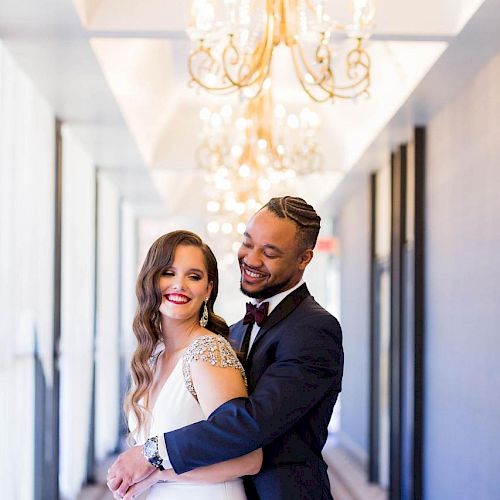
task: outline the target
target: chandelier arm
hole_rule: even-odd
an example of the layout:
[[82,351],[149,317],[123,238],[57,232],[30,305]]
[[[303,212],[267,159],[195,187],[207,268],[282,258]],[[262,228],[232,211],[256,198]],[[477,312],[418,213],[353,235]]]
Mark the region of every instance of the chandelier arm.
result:
[[[265,35],[251,54],[247,57],[243,57],[243,61],[239,66],[238,70],[239,74],[238,79],[233,78],[227,64],[237,66],[240,58],[240,54],[237,48],[234,44],[231,36],[229,44],[223,51],[222,60],[224,74],[233,86],[240,88],[245,87],[251,87],[258,83],[259,88],[255,95],[260,94],[265,79],[269,76],[272,57],[274,46],[274,39],[276,26],[274,16],[272,10],[266,17],[267,21],[265,31]],[[231,50],[236,54],[236,58],[234,62],[228,61],[228,55]],[[242,75],[243,70],[247,67],[246,75]],[[268,0],[268,9],[272,3]],[[248,59],[250,63],[244,63]]]
[[230,34],[228,44],[224,49],[222,53],[222,64],[224,77],[229,81],[232,86],[239,88],[246,86],[242,81],[243,77],[239,74],[237,79],[232,76],[230,71],[229,66],[238,66],[238,73],[241,73],[242,68],[245,66],[245,61],[247,57],[241,56],[240,52],[233,42],[234,35]]
[[370,82],[371,62],[369,55],[359,44],[357,47],[349,52],[347,56],[347,70],[348,76],[352,79],[357,68],[362,68],[364,72],[359,80],[350,85],[342,86],[337,87],[340,91],[349,90],[354,88],[365,82],[365,91],[369,86]]
[[[347,71],[347,77],[354,80],[356,70],[362,67],[363,71],[361,75],[355,82],[345,85],[336,85],[334,81],[334,76],[329,64],[329,50],[326,59],[328,65],[323,71],[323,75],[320,74],[311,67],[306,58],[301,45],[297,42],[292,49],[292,55],[297,76],[303,88],[312,98],[318,102],[324,102],[330,98],[351,99],[367,93],[370,83],[370,74],[371,66],[370,59],[367,52],[362,48],[362,40],[358,38],[358,43],[356,47],[349,52],[346,57]],[[318,63],[325,65],[325,56],[319,55],[320,45],[316,52]],[[318,97],[310,88],[316,87],[320,94],[327,94],[329,97]],[[307,82],[306,78],[303,74],[302,65],[311,77],[312,82]]]
[[[330,66],[331,57],[328,48],[326,58],[320,54],[321,45],[317,46],[315,55],[316,60],[320,65],[324,66],[321,72],[321,76],[315,71],[307,60],[302,45],[296,41],[292,48],[292,56],[297,57],[295,69],[296,68],[297,77],[301,80],[307,80],[303,73],[310,75],[312,82],[306,82],[307,85],[312,86],[318,86],[323,87],[325,81],[333,80],[334,76]],[[324,90],[329,92],[328,88],[325,86]]]
[[266,17],[265,34],[263,38],[263,43],[260,43],[252,53],[251,59],[253,66],[249,73],[252,74],[259,71],[259,66],[265,69],[265,71],[260,70],[262,75],[253,82],[246,85],[249,86],[261,79],[263,84],[264,79],[268,77],[270,72],[270,67],[275,43],[276,29],[277,31],[276,20],[274,9],[275,0],[267,0],[266,9]]
[[[234,35],[230,34],[228,45],[224,48],[222,56],[222,68],[219,69],[210,47],[205,47],[203,38],[200,40],[197,48],[190,53],[188,65],[191,81],[199,85],[209,91],[214,93],[233,92],[243,87],[249,87],[259,83],[260,88],[264,81],[268,76],[270,72],[270,62],[272,57],[275,20],[273,13],[273,8],[274,0],[267,0],[266,33],[264,40],[265,43],[260,43],[249,58],[252,61],[250,69],[246,72],[247,76],[242,76],[242,71],[249,65],[245,63],[245,57],[239,67],[239,76],[237,80],[229,69],[229,65],[237,66],[241,58],[240,54],[233,41]],[[220,80],[229,82],[225,85],[211,85],[205,82],[200,75],[200,70],[210,71],[216,68],[215,75],[219,74]],[[201,55],[206,59],[195,68],[194,60]],[[264,59],[265,63],[263,67],[265,71],[259,71],[259,66]],[[230,60],[230,55],[233,55],[234,61]],[[256,94],[260,93],[261,87]]]
[[247,86],[250,86],[259,81],[261,85],[263,84],[265,79],[269,76],[273,52],[273,34],[271,33],[266,39],[263,45],[263,49],[261,54],[255,53],[252,56],[253,69],[251,67],[249,74],[256,73],[258,76],[252,81],[247,81]]
[[[311,65],[308,61],[301,44],[297,42],[295,45],[298,56],[298,60],[301,64],[297,66],[299,68],[297,75],[299,79],[308,80],[302,74],[300,67],[302,65],[311,78],[312,82],[306,82],[307,85],[312,86],[318,86],[331,95],[331,89],[335,88],[333,72],[331,68],[331,57],[330,48],[321,42],[316,48],[315,57],[317,62],[320,66],[320,75]],[[321,53],[321,49],[326,50],[326,55]],[[328,82],[332,82],[329,85]]]
[[[343,99],[352,99],[363,95],[368,96],[369,94],[370,78],[368,74],[365,77],[354,85],[350,86],[338,87],[336,91],[336,97]],[[354,90],[356,92],[348,92]],[[358,89],[361,85],[363,86]]]
[[[327,88],[325,88],[314,81],[310,83],[305,81],[305,77],[302,76],[302,71],[301,64],[308,69],[308,65],[301,55],[300,45],[296,44],[291,49],[292,59],[298,80],[304,91],[315,101],[319,103],[322,103],[334,98],[336,96]],[[316,87],[318,90],[317,94],[312,91],[310,87]],[[314,79],[314,73],[310,73],[312,78]],[[334,79],[333,73],[331,73],[331,79]]]
[[188,69],[192,81],[211,92],[215,92],[233,90],[233,85],[229,84],[220,86],[215,86],[205,83],[197,74],[197,72],[194,68],[194,59],[200,55],[206,58],[197,66],[201,67],[205,66],[207,71],[211,70],[215,67],[217,67],[217,63],[211,52],[211,49],[204,46],[203,41],[201,41],[198,47],[191,52],[188,59]]
[[[251,87],[258,83],[261,88],[264,81],[269,75],[270,71],[270,61],[272,57],[272,46],[268,47],[266,43],[258,45],[255,52],[247,57],[251,62],[241,64],[238,69],[239,75],[239,80],[233,80],[229,75],[228,77],[233,84],[239,87]],[[246,74],[242,74],[245,70]],[[262,51],[259,47],[262,46]],[[258,92],[260,94],[260,88]],[[258,53],[256,53],[258,48]]]
[[362,46],[362,40],[360,37],[356,47],[348,52],[346,59],[347,68],[346,72],[348,78],[352,80],[356,78],[356,73],[359,68],[362,72],[358,79],[350,84],[336,86],[334,90],[336,97],[343,99],[351,99],[367,93],[370,83],[371,62],[368,54]]

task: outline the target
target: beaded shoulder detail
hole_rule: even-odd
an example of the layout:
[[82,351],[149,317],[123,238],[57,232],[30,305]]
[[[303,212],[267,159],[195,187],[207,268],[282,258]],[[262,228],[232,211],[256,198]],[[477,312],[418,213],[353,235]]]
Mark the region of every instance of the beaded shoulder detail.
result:
[[228,367],[239,369],[246,387],[247,387],[247,381],[244,369],[237,357],[237,356],[230,344],[223,336],[216,335],[206,335],[198,337],[193,343],[189,345],[183,356],[183,374],[186,387],[196,399],[197,395],[192,380],[190,367],[192,362],[200,360],[215,366],[226,368]]

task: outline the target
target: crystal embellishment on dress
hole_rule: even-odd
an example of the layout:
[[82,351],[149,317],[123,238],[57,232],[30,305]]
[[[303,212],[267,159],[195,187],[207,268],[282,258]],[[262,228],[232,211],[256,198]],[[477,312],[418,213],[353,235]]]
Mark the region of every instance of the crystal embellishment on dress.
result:
[[193,343],[189,345],[186,352],[183,356],[183,373],[186,386],[190,393],[196,398],[197,396],[192,380],[190,367],[191,362],[200,360],[209,363],[213,366],[237,368],[241,373],[246,387],[247,381],[245,372],[233,349],[227,340],[223,337],[219,335],[205,335],[197,338]]

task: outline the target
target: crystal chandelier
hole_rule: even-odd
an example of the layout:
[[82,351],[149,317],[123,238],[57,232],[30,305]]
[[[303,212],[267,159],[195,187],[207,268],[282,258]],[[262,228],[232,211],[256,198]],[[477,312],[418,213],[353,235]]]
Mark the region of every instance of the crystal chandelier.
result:
[[294,191],[295,178],[323,172],[323,161],[316,138],[320,121],[318,115],[308,108],[304,108],[298,113],[288,113],[282,104],[274,104],[269,82],[265,83],[264,89],[254,100],[246,101],[237,113],[227,104],[215,112],[204,107],[200,112],[202,122],[201,141],[197,151],[197,159],[206,176],[208,195],[207,209],[211,216],[208,226],[209,233],[216,235],[220,233],[239,242],[247,220],[258,208],[268,201],[269,197]]
[[[370,82],[370,59],[363,45],[373,26],[374,8],[371,0],[348,0],[352,7],[351,23],[333,22],[327,12],[327,0],[192,0],[192,24],[188,30],[189,37],[196,43],[190,54],[188,63],[191,82],[213,93],[226,93],[242,89],[245,97],[252,98],[261,92],[265,82],[270,76],[274,50],[279,44],[289,48],[297,78],[305,92],[318,103],[338,98],[349,99],[368,93]],[[352,40],[352,45],[344,55],[345,77],[341,83],[338,77],[341,73],[332,67],[340,63],[339,56],[341,49],[335,50],[332,46],[339,36],[343,39]],[[222,13],[222,18],[215,13]]]

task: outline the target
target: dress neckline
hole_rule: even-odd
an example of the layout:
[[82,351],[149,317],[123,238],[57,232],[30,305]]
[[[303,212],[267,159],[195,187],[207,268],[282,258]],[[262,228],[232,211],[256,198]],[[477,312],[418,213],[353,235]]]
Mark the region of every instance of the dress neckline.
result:
[[[218,341],[218,337],[223,338],[218,335],[211,332],[206,334],[200,335],[194,338],[191,343],[182,349],[182,353],[177,361],[174,366],[171,372],[165,381],[159,389],[154,402],[149,411],[153,412],[162,393],[164,389],[168,383],[172,378],[179,365],[183,359],[186,352],[192,344],[201,338],[206,337],[214,337]],[[155,349],[154,355],[157,357],[154,361],[153,367],[155,370],[159,357],[165,352],[165,346],[163,342]]]
[[[173,376],[181,362],[185,353],[185,349],[186,351],[188,347],[184,348],[182,353],[172,369],[166,380],[163,383],[159,389],[155,399],[154,404],[150,406],[150,411],[153,412],[162,393],[165,388]],[[157,362],[159,357],[164,351],[160,351],[162,352],[159,352],[156,360],[155,363]]]

